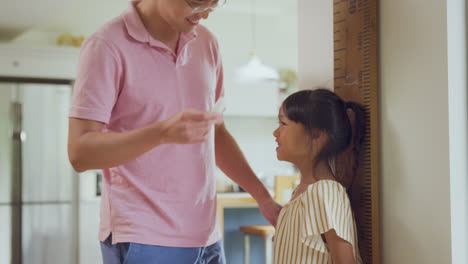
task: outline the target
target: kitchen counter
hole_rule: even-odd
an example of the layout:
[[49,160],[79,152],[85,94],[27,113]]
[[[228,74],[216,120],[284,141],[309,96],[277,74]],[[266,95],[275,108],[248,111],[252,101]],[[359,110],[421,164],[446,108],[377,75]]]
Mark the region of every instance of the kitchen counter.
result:
[[253,208],[258,207],[258,205],[254,198],[248,193],[244,192],[230,192],[226,193],[217,193],[217,213],[218,223],[221,233],[222,238],[224,238],[224,209],[229,208]]
[[256,201],[249,193],[243,192],[230,192],[226,193],[217,193],[217,210],[218,224],[221,231],[222,238],[224,238],[224,209],[229,208],[255,208],[259,206]]

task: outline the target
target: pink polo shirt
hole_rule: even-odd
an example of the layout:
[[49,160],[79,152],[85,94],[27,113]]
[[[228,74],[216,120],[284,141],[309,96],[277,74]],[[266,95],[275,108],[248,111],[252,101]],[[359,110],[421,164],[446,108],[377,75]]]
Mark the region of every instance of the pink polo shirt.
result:
[[[75,84],[70,117],[99,121],[105,123],[104,131],[115,132],[125,132],[167,119],[179,112],[189,108],[204,111],[211,111],[215,102],[223,93],[222,82],[223,78],[221,60],[216,39],[205,27],[199,25],[193,33],[181,33],[178,52],[174,54],[167,46],[149,35],[140,19],[133,2],[127,11],[107,24],[86,40],[81,51],[77,79]],[[101,217],[99,238],[102,242],[112,233],[112,243],[131,242],[154,245],[178,247],[203,247],[214,243],[221,238],[216,223],[216,209],[214,131],[213,127],[208,141],[198,144],[171,144],[161,145],[122,165],[104,170],[104,187],[101,205]]]

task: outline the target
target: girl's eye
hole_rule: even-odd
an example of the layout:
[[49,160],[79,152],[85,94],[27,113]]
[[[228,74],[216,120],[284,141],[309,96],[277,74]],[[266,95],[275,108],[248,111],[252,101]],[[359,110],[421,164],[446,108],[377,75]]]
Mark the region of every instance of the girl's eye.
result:
[[282,125],[280,126],[285,125],[287,124],[281,121],[279,121],[279,125]]

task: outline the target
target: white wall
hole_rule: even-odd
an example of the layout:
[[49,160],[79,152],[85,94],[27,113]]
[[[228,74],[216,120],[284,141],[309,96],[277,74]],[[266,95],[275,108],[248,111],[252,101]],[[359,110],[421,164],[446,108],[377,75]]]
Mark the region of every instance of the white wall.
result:
[[299,85],[299,89],[311,89],[319,87],[331,88],[333,84],[333,14],[332,10],[334,1],[316,1],[298,0],[298,34],[299,38],[298,49]]
[[452,249],[452,263],[468,263],[468,222],[468,168],[467,164],[468,158],[467,149],[468,144],[467,139],[468,135],[467,82],[467,66],[466,39],[467,35],[466,18],[466,1],[462,0],[448,0],[447,16],[448,18],[448,64],[449,106],[450,152],[451,202],[451,209],[452,217],[451,221]]
[[[451,218],[451,208],[466,207],[466,62],[464,26],[460,26],[464,10],[463,1],[449,0],[449,10],[447,11],[447,0],[410,1],[406,0],[380,0],[380,122],[381,136],[380,214],[382,263],[388,264],[423,263],[452,263],[466,263],[466,209],[460,212],[455,210]],[[330,34],[311,30],[309,26],[318,21],[309,14],[322,10],[331,17],[332,7],[316,1],[299,0],[299,33],[300,37],[299,54],[299,74],[303,81],[300,88],[307,88],[334,73],[327,63],[317,71],[325,76],[310,78],[315,66],[306,62],[321,54],[328,54],[324,62],[332,61],[332,53],[324,45]],[[311,50],[304,42],[322,41]],[[457,224],[459,228],[451,229],[451,224]],[[449,150],[449,131],[452,138]],[[451,194],[455,201],[451,204]],[[447,12],[453,17],[447,18]],[[452,23],[458,24],[452,29]]]
[[381,206],[382,254],[384,263],[450,263],[451,259],[450,177],[449,160],[447,40],[447,26],[446,1],[434,0],[427,1],[383,0],[380,4],[380,46],[381,100],[380,104],[381,138]]

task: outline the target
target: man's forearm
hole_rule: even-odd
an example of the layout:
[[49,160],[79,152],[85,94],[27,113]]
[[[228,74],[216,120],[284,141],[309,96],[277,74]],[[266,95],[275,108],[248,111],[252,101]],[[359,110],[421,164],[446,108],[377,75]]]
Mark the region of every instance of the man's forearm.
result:
[[73,144],[69,144],[69,152],[70,160],[75,170],[79,172],[91,169],[100,169],[114,167],[124,163],[137,157],[155,147],[159,144],[158,135],[160,130],[156,124],[126,132],[119,133],[89,132],[79,136]]
[[216,154],[216,162],[218,166],[224,173],[241,187],[252,195],[258,202],[266,199],[272,199],[268,191],[249,166],[245,158],[236,142],[229,132],[223,126],[217,129],[215,140]]

